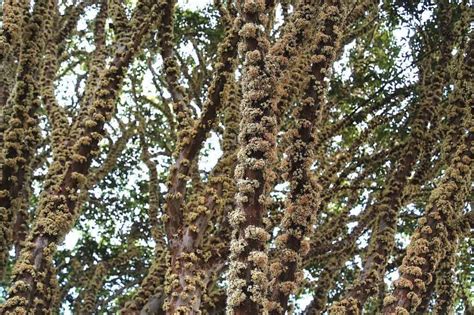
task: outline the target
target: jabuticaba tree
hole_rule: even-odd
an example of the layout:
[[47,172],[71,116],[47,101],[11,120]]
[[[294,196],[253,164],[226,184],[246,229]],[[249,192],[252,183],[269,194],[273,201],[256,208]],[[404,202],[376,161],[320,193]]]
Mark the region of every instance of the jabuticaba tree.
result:
[[[40,1],[34,5],[32,13],[26,12],[22,6],[15,9],[13,4],[7,5],[6,19],[7,25],[6,31],[3,35],[6,40],[3,63],[8,66],[10,46],[7,41],[13,41],[17,37],[21,37],[21,44],[17,51],[19,55],[15,78],[11,93],[2,108],[3,115],[6,125],[2,133],[2,173],[0,191],[1,230],[0,257],[0,278],[4,276],[8,252],[13,242],[13,234],[15,218],[25,205],[23,199],[29,188],[29,180],[35,148],[40,140],[37,117],[37,111],[39,107],[39,89],[38,82],[40,77],[41,63],[37,56],[42,54],[46,43],[52,32],[52,18],[47,16],[48,11],[54,10],[53,1]],[[20,23],[19,27],[11,26],[13,13],[18,21],[27,20],[24,24]]]
[[[100,75],[94,98],[84,105],[88,108],[86,117],[77,130],[71,130],[71,135],[78,134],[77,141],[73,143],[69,154],[56,153],[53,157],[53,162],[49,168],[35,213],[36,217],[32,225],[21,253],[12,272],[12,284],[8,298],[1,311],[7,313],[18,312],[52,312],[49,308],[54,302],[56,293],[57,281],[52,264],[53,254],[58,242],[67,233],[77,216],[75,212],[79,191],[86,185],[92,158],[98,154],[98,144],[104,133],[104,126],[106,121],[110,120],[115,108],[114,103],[123,81],[128,66],[141,45],[141,41],[148,36],[157,17],[156,6],[149,3],[138,3],[136,13],[130,23],[134,32],[118,43],[111,63]],[[32,20],[31,30],[42,29],[41,25],[37,25],[39,20],[43,21],[53,17],[57,11],[48,3],[37,2],[35,6],[34,14],[41,10],[41,15]],[[15,175],[4,172],[2,179],[12,179]],[[23,142],[32,136],[24,135],[21,144],[29,144]],[[4,150],[12,150],[7,146],[9,142],[5,141]],[[24,86],[24,81],[16,81],[16,85]],[[31,117],[23,122],[32,124]],[[8,137],[12,132],[8,130],[4,133]],[[19,74],[27,70],[20,68]],[[30,101],[38,104],[38,100],[34,99]],[[40,58],[32,58],[38,63]],[[30,74],[25,75],[33,80]],[[29,150],[35,147],[28,145]],[[145,13],[144,6],[149,9]],[[29,92],[30,96],[34,96],[33,92]],[[11,126],[17,126],[15,121]],[[21,122],[19,118],[10,118],[15,119]],[[13,181],[18,183],[18,178]]]
[[238,190],[235,197],[236,207],[229,215],[229,221],[233,229],[230,247],[230,256],[227,295],[228,312],[232,314],[239,314],[260,313],[266,309],[268,281],[267,276],[268,265],[267,242],[270,238],[270,234],[266,231],[263,220],[268,201],[269,186],[273,179],[272,166],[275,155],[276,129],[275,104],[271,102],[271,96],[274,92],[272,64],[270,60],[265,58],[269,48],[268,32],[266,30],[270,21],[269,16],[272,4],[261,0],[252,1],[245,0],[236,3],[242,19],[242,26],[239,32],[241,39],[239,48],[244,60],[242,84],[241,118],[240,123],[238,161],[235,171],[235,178]]
[[[471,178],[472,162],[474,156],[473,145],[474,141],[472,111],[472,86],[467,87],[465,82],[472,82],[472,69],[474,65],[474,43],[470,41],[466,50],[465,66],[455,88],[460,90],[453,92],[457,94],[464,90],[465,94],[460,98],[456,98],[456,103],[450,108],[453,112],[460,109],[463,113],[461,123],[464,128],[458,128],[461,140],[453,155],[446,154],[446,158],[450,158],[451,162],[442,176],[437,186],[432,192],[429,198],[424,215],[419,220],[418,225],[407,248],[403,263],[399,268],[400,276],[394,283],[394,293],[384,298],[384,313],[389,314],[395,312],[401,314],[415,312],[431,282],[434,281],[435,271],[446,269],[446,264],[453,267],[453,251],[456,251],[459,232],[457,221],[462,214],[461,210],[466,197],[470,192],[472,184]],[[434,311],[438,314],[448,313],[451,311],[453,298],[443,282],[448,280],[451,274],[447,273],[438,275],[437,296]],[[452,143],[448,142],[443,145],[448,147],[446,151],[452,151]]]
[[1,3],[0,64],[0,314],[407,314],[470,314],[474,308],[471,279],[472,242],[473,72],[472,5],[467,1],[288,0],[188,1],[55,0],[6,0]]
[[[394,247],[398,213],[400,209],[401,202],[406,190],[410,174],[414,171],[415,163],[420,160],[419,154],[429,150],[434,141],[432,137],[434,132],[427,127],[439,125],[433,119],[438,117],[439,109],[444,87],[447,83],[447,75],[445,71],[449,60],[447,54],[451,53],[452,47],[443,48],[443,45],[452,45],[450,30],[455,27],[447,23],[440,25],[444,26],[442,30],[447,37],[439,44],[441,55],[427,56],[421,62],[418,107],[410,125],[410,136],[404,144],[405,148],[399,161],[394,164],[394,169],[389,171],[386,184],[373,209],[376,216],[367,254],[363,259],[364,267],[359,277],[347,294],[346,298],[339,302],[331,309],[331,313],[359,312],[369,296],[375,295],[378,289],[378,285],[383,279],[390,252]],[[449,19],[451,13],[440,6],[437,19]],[[433,66],[431,58],[438,58],[438,62]],[[430,70],[430,75],[425,74]]]

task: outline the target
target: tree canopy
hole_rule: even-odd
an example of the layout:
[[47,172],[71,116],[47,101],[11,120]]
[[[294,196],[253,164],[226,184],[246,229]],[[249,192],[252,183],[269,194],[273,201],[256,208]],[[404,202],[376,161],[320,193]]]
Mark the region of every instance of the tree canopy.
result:
[[4,0],[1,6],[0,57],[0,314],[381,314],[474,314],[472,270],[473,245],[474,73],[473,5],[467,0],[245,0],[229,1],[121,0]]

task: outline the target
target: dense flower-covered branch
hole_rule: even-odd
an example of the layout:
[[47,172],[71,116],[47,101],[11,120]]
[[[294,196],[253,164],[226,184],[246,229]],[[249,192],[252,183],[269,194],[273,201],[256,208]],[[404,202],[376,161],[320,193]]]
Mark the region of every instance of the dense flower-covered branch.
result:
[[32,227],[20,256],[15,266],[13,284],[10,291],[10,297],[2,308],[3,312],[8,313],[16,310],[49,312],[55,296],[55,286],[54,271],[52,267],[52,256],[60,239],[68,232],[77,216],[75,205],[77,201],[79,191],[85,187],[92,160],[98,153],[97,149],[98,143],[104,134],[104,123],[110,119],[115,107],[115,101],[119,90],[122,84],[126,70],[142,40],[146,36],[154,22],[156,12],[152,6],[151,13],[144,15],[135,21],[137,28],[133,30],[135,35],[132,41],[126,42],[122,46],[118,46],[113,60],[106,70],[101,73],[98,86],[93,101],[88,107],[88,113],[78,133],[78,139],[71,150],[71,157],[64,165],[57,160],[51,165],[46,183],[39,202],[36,221]]
[[[467,136],[464,129],[459,136],[464,138],[458,147],[450,165],[431,195],[423,217],[418,222],[418,227],[411,240],[401,267],[399,268],[400,276],[394,283],[395,288],[393,294],[384,299],[384,314],[398,313],[407,314],[415,311],[426,291],[427,286],[433,281],[434,272],[447,252],[455,250],[456,242],[449,241],[456,232],[456,227],[452,225],[456,220],[470,190],[473,153],[473,145],[474,137],[471,114],[472,104],[472,98],[467,98],[460,105],[464,112],[464,125],[467,130]],[[470,37],[469,47],[466,53],[465,67],[462,72],[463,76],[459,89],[471,89],[462,82],[469,82],[472,78],[474,43]],[[449,305],[449,301],[440,301],[437,307],[444,308],[443,304]],[[448,141],[447,146],[451,145]]]
[[[25,187],[29,187],[29,178],[31,174],[31,166],[39,139],[37,112],[40,105],[38,81],[40,77],[41,61],[37,56],[41,54],[47,41],[51,36],[52,28],[52,17],[48,12],[54,9],[54,1],[39,1],[35,5],[32,13],[28,15],[24,30],[21,34],[22,43],[20,49],[20,54],[14,86],[6,105],[12,111],[8,117],[8,127],[4,132],[1,150],[2,162],[0,188],[0,278],[3,278],[3,273],[6,267],[8,251],[12,243],[12,231],[14,219],[18,210],[24,206],[23,199],[26,192]],[[10,30],[15,33],[20,30]]]

